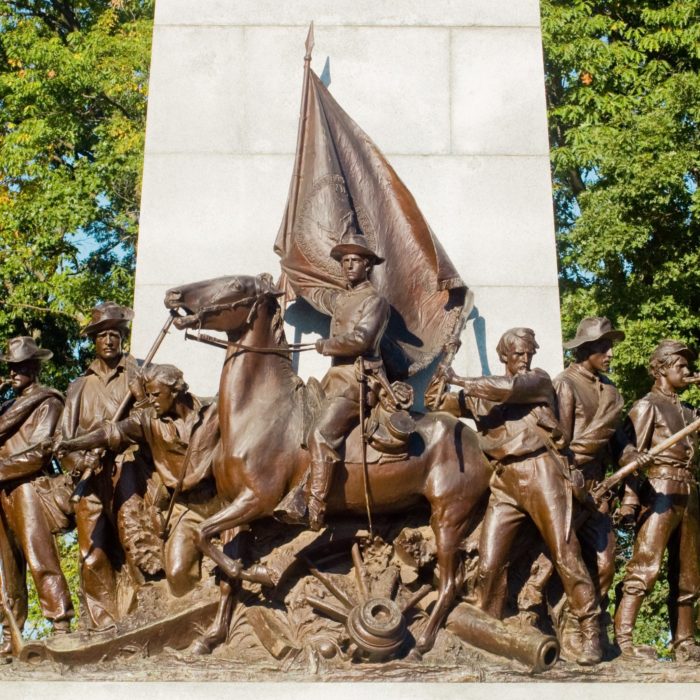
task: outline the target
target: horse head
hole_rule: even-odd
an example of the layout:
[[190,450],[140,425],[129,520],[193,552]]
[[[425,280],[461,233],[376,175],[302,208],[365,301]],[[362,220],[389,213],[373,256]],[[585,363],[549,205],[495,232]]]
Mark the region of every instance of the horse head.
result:
[[267,272],[256,276],[240,275],[221,277],[183,285],[169,289],[166,293],[164,303],[171,312],[179,314],[173,324],[179,329],[195,328],[233,332],[240,331],[250,322],[261,303],[283,294],[274,284],[272,277]]

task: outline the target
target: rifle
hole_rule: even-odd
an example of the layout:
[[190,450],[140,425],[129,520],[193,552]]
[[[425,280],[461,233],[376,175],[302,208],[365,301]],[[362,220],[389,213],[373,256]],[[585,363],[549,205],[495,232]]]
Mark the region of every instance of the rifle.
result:
[[[455,324],[451,337],[443,347],[444,355],[443,359],[440,364],[449,368],[452,364],[461,344],[460,338],[466,324],[467,318],[473,306],[473,294],[469,289],[465,303],[459,318]],[[444,392],[447,382],[444,373],[440,378],[436,395],[436,400],[439,402]]]
[[10,633],[10,638],[12,650],[15,656],[19,657],[24,645],[21,629],[13,612],[6,584],[7,579],[4,558],[0,551],[0,601],[4,610],[5,623],[7,623]]
[[194,437],[195,431],[201,422],[201,413],[192,428],[188,444],[182,464],[181,472],[175,488],[172,493],[165,519],[162,526],[160,536],[163,541],[167,540],[169,536],[169,525],[176,501],[182,491],[187,471],[190,463],[191,453],[194,442]]
[[[144,367],[150,365],[156,353],[166,336],[171,325],[175,318],[175,314],[171,312],[159,333],[144,360]],[[85,493],[89,481],[94,473],[94,467],[88,466],[83,471],[70,499],[70,502],[74,504],[78,503]],[[122,419],[133,398],[130,390],[123,399],[114,414],[110,420],[112,424],[116,423]],[[101,452],[97,450],[97,455]]]
[[[600,503],[609,491],[616,485],[634,472],[640,467],[637,458],[635,460],[621,468],[605,479],[592,490],[591,494],[596,503]],[[652,456],[657,456],[700,428],[700,417],[698,419],[649,450],[648,454]]]
[[359,415],[362,445],[362,459],[364,492],[370,537],[373,538],[373,527],[370,504],[370,499],[368,477],[367,452],[367,441],[365,421],[365,406],[367,387],[367,376],[365,373],[364,362],[362,356],[358,356],[357,360],[361,377],[360,380]]

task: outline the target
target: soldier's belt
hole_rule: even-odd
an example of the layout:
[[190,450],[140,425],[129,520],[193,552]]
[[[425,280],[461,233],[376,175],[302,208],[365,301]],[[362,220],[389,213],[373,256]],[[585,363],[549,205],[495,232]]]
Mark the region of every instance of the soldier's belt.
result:
[[543,454],[547,453],[547,449],[544,446],[534,451],[523,455],[509,455],[499,459],[491,460],[491,467],[499,476],[506,467],[512,464],[519,463],[542,456]]
[[652,466],[647,472],[647,477],[652,479],[669,480],[695,485],[698,483],[692,472],[686,467],[678,467],[667,465],[662,465],[658,466]]

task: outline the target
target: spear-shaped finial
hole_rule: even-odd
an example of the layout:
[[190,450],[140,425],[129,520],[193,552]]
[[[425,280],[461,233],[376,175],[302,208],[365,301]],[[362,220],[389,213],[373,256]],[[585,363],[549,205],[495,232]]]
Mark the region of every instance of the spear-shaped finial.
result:
[[311,21],[308,32],[305,44],[306,51],[305,60],[308,61],[310,60],[314,44],[314,28],[313,21]]

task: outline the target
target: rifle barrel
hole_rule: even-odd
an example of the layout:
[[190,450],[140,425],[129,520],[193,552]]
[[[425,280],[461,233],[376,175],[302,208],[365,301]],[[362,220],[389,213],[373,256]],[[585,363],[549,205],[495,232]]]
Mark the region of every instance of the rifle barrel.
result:
[[[598,501],[619,482],[639,469],[639,460],[635,459],[634,461],[626,465],[615,472],[600,483],[593,491],[594,498]],[[662,442],[650,449],[648,453],[653,456],[657,456],[700,428],[700,418],[688,425]]]

